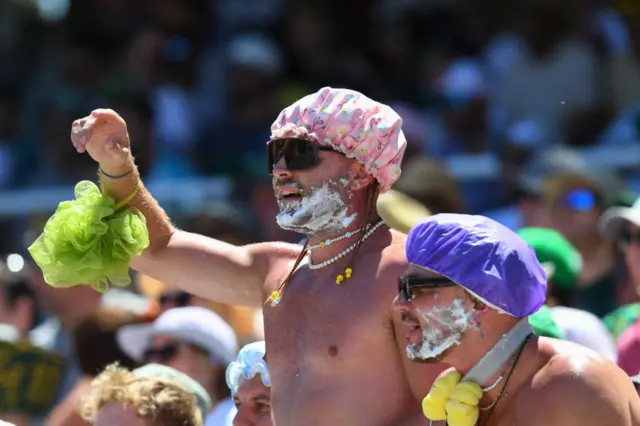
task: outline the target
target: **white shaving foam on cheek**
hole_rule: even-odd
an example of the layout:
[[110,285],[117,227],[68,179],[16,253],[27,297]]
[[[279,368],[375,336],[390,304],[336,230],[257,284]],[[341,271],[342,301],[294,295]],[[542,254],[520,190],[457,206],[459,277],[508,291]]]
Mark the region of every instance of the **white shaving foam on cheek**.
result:
[[442,354],[450,348],[460,343],[463,333],[469,329],[475,326],[474,314],[473,310],[469,311],[465,311],[463,300],[458,298],[453,300],[450,305],[437,305],[427,312],[417,310],[428,325],[422,326],[422,341],[418,343],[411,343],[407,345],[406,350],[408,358],[412,360],[426,360],[433,359]]
[[331,181],[327,181],[322,187],[312,189],[311,194],[305,196],[299,201],[286,203],[279,199],[280,212],[275,219],[281,228],[308,235],[332,232],[338,232],[349,226],[357,218],[357,213],[348,214],[346,205],[338,192],[330,187]]

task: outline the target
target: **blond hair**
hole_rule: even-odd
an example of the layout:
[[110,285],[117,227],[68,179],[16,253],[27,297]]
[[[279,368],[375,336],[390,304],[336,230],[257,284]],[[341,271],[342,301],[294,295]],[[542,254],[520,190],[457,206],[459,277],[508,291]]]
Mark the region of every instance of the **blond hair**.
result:
[[110,365],[92,381],[90,391],[80,402],[79,412],[85,421],[92,423],[96,420],[98,411],[107,404],[116,403],[134,409],[138,417],[146,420],[153,421],[155,425],[170,426],[174,425],[185,426],[202,426],[203,420],[194,395],[181,386],[167,379],[135,376],[132,372],[115,364]]

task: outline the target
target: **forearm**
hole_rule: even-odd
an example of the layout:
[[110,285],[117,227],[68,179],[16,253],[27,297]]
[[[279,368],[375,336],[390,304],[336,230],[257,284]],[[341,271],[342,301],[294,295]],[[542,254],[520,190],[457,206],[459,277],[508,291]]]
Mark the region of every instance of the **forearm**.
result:
[[[137,208],[146,218],[149,235],[150,244],[144,253],[150,253],[167,247],[172,234],[176,231],[170,220],[164,211],[146,188],[141,179],[132,157],[131,161],[126,165],[116,170],[106,170],[101,167],[100,172],[100,179],[101,185],[104,191],[118,202],[128,197],[135,192],[139,185],[136,196],[126,205]],[[124,177],[114,178],[122,175],[127,174]]]

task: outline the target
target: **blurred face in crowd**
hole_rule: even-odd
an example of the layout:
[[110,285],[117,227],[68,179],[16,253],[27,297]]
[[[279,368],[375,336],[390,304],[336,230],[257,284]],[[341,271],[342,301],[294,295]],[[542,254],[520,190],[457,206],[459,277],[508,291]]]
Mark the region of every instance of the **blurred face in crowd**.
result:
[[573,244],[578,244],[583,241],[591,239],[597,234],[597,227],[598,219],[602,212],[600,201],[598,195],[591,189],[584,187],[573,187],[562,192],[554,199],[549,200],[550,204],[550,211],[553,227],[561,233]]
[[172,337],[156,336],[153,339],[149,347],[145,352],[144,357],[144,363],[156,363],[168,366],[186,374],[196,380],[206,389],[210,389],[218,367],[212,363],[207,352],[188,343],[180,341]]
[[640,283],[640,228],[629,222],[626,225],[618,241],[620,247],[623,251],[628,269],[632,277],[636,283]]
[[111,403],[101,407],[97,414],[96,421],[92,424],[95,426],[155,426],[147,421],[138,417],[134,408],[129,408],[117,403]]
[[272,426],[271,412],[270,389],[263,384],[259,375],[257,375],[251,379],[243,381],[238,388],[233,400],[238,410],[233,422],[233,426]]
[[273,170],[273,187],[280,212],[277,217],[277,221],[281,228],[307,235],[313,235],[340,232],[350,223],[349,217],[353,217],[354,191],[358,187],[354,182],[354,177],[361,177],[362,167],[355,160],[347,158],[339,152],[331,150],[317,150],[317,161],[310,160],[314,142],[288,136],[288,139],[275,139],[270,142],[271,158],[274,163]]
[[49,285],[45,282],[41,272],[36,267],[30,273],[30,282],[38,303],[42,308],[56,315],[62,316],[71,312],[83,311],[92,306],[93,302],[98,301],[101,296],[88,286],[79,286],[68,288],[55,288]]

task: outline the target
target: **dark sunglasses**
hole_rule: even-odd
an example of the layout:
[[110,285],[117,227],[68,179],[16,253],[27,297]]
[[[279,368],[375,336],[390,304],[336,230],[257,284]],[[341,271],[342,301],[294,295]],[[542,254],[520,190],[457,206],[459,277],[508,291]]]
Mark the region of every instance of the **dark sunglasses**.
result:
[[633,244],[640,244],[640,232],[636,231],[637,232],[632,232],[626,231],[622,233],[621,232],[619,239],[620,243],[621,243],[625,246],[627,246]]
[[442,277],[432,278],[412,276],[400,276],[398,279],[398,293],[404,297],[405,301],[409,302],[413,300],[415,296],[413,291],[417,289],[436,288],[449,287],[457,285],[456,283],[447,278]]
[[143,355],[143,360],[146,362],[156,361],[157,362],[166,362],[170,361],[175,358],[179,351],[179,345],[174,343],[168,344],[160,348],[150,348],[146,350]]
[[594,192],[588,189],[574,189],[565,193],[559,200],[561,204],[577,212],[588,212],[592,210],[597,206],[598,202],[597,198]]
[[172,304],[178,307],[184,307],[189,305],[192,299],[192,295],[188,293],[182,292],[176,293],[170,293],[161,295],[158,302],[162,305],[168,304]]
[[288,170],[302,170],[312,168],[318,164],[318,151],[336,151],[332,148],[327,146],[319,146],[308,140],[295,138],[281,138],[272,140],[267,144],[268,168],[268,173],[272,175],[274,166],[284,157],[286,164]]

